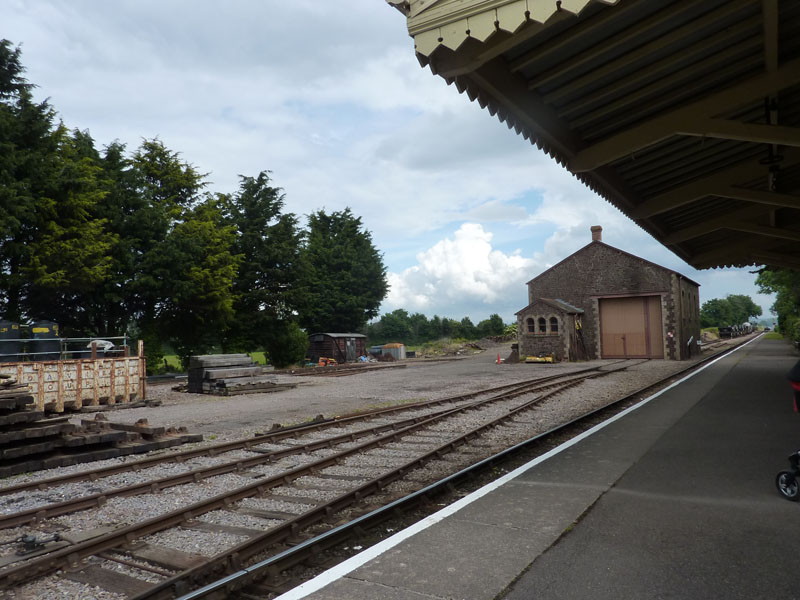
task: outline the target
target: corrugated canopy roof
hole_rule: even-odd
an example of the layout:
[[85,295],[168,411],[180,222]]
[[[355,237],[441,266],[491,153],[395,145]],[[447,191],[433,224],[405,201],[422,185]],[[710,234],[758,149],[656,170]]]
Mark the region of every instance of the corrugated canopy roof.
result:
[[417,0],[389,2],[405,12],[419,60],[549,155],[690,264],[698,268],[768,264],[800,269],[800,2],[789,0]]

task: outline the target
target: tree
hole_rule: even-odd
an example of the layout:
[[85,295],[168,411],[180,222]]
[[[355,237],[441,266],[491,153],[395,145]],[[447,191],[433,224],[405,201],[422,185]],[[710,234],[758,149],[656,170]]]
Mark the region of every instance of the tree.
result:
[[217,200],[211,197],[188,211],[181,222],[177,223],[150,264],[154,275],[163,274],[164,285],[157,307],[156,321],[162,333],[170,342],[185,364],[190,355],[207,353],[220,342],[221,334],[234,316],[232,287],[240,257],[233,254],[234,230],[224,219]]
[[429,321],[425,329],[425,333],[424,337],[425,341],[440,339],[443,335],[443,328],[442,319],[438,315],[434,315]]
[[26,295],[24,302],[27,315],[34,318],[49,318],[61,323],[63,332],[76,333],[86,329],[86,296],[107,278],[112,261],[108,253],[116,237],[106,229],[106,220],[97,217],[97,208],[106,194],[98,155],[88,134],[78,131],[69,134],[60,126],[55,133],[59,142],[52,158],[54,175],[46,182],[36,200],[36,213],[33,230],[26,246],[26,259],[20,271],[24,274]]
[[734,324],[734,315],[730,303],[724,299],[715,298],[704,302],[701,308],[700,315],[701,327],[715,327],[728,326]]
[[751,317],[762,315],[762,310],[748,295],[729,295],[723,299],[716,298],[703,303],[700,314],[701,327],[706,327],[739,325],[749,321]]
[[225,347],[249,350],[270,346],[274,348],[286,335],[287,321],[294,321],[302,302],[301,287],[303,265],[300,253],[303,236],[294,214],[283,214],[284,196],[280,189],[272,186],[267,171],[262,171],[256,178],[240,176],[240,188],[236,195],[226,199],[228,217],[236,232],[235,253],[241,257],[241,263],[233,284],[235,318],[225,341]]
[[502,336],[505,328],[502,318],[496,313],[491,315],[488,319],[479,322],[477,326],[478,333],[483,337],[496,336]]
[[267,355],[271,363],[278,368],[283,368],[300,362],[304,359],[309,343],[307,334],[293,321],[283,321],[278,324],[276,329],[270,337],[267,347]]
[[308,235],[303,251],[304,261],[307,267],[304,274],[303,285],[307,302],[300,312],[300,323],[307,331],[350,332],[362,330],[369,319],[377,316],[380,304],[387,292],[386,268],[383,263],[382,257],[372,242],[371,234],[363,228],[361,220],[348,209],[328,214],[323,210],[309,214]]
[[125,156],[125,145],[114,142],[105,147],[99,161],[106,193],[102,199],[95,207],[97,216],[105,221],[105,229],[114,237],[107,254],[111,262],[104,280],[96,286],[85,298],[86,323],[84,332],[94,336],[116,336],[126,331],[133,322],[139,303],[135,292],[137,272],[141,272],[141,263],[143,252],[141,241],[142,214],[148,212],[147,200],[137,192],[135,181],[135,175],[131,160]]
[[428,325],[428,319],[424,314],[418,313],[414,313],[409,318],[409,322],[411,329],[411,338],[409,343],[415,344],[427,341],[426,336]]
[[730,304],[733,314],[735,324],[742,324],[750,321],[751,318],[761,316],[763,310],[747,295],[738,294],[736,295],[728,295],[726,298]]
[[777,316],[779,330],[785,335],[796,342],[800,341],[800,271],[769,267],[760,271],[755,282],[762,293],[776,294],[776,299],[771,309]]
[[30,244],[35,233],[37,200],[55,176],[54,160],[59,138],[53,127],[54,111],[46,101],[38,104],[33,102],[31,91],[33,87],[23,76],[24,69],[20,59],[20,48],[13,48],[10,41],[3,39],[0,44],[0,311],[7,319],[20,320],[25,317],[24,299],[26,278],[23,270],[30,257]]
[[469,317],[464,317],[460,323],[460,337],[467,339],[475,339],[477,336],[477,329]]
[[[163,345],[171,335],[180,337],[181,332],[171,327],[169,333],[165,327],[167,316],[175,311],[176,305],[174,301],[166,308],[163,301],[172,297],[172,281],[185,275],[181,270],[187,263],[181,260],[173,261],[168,258],[170,252],[179,251],[184,241],[188,244],[187,227],[167,246],[167,238],[176,226],[192,216],[191,206],[201,202],[201,193],[206,184],[201,174],[191,165],[181,160],[179,154],[168,149],[158,139],[144,141],[131,158],[130,176],[124,179],[123,184],[132,186],[131,191],[136,204],[127,216],[126,228],[130,228],[131,236],[127,242],[132,253],[131,276],[126,292],[128,314],[135,323],[137,333],[145,342],[145,351],[153,364],[160,363]],[[196,215],[202,219],[211,217],[210,213]],[[186,351],[188,345],[179,340],[179,345]],[[184,330],[184,335],[191,336],[194,332]]]

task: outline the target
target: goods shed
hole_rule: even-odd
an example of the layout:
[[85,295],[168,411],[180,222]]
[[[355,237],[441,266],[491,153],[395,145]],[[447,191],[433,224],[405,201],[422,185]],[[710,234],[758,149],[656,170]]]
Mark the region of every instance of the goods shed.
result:
[[309,346],[307,354],[311,361],[318,362],[320,358],[333,358],[339,363],[356,361],[359,357],[366,354],[366,336],[358,333],[315,333],[309,336]]
[[573,360],[601,358],[663,358],[681,360],[696,354],[700,331],[699,316],[699,285],[681,274],[611,246],[602,241],[602,227],[593,225],[590,243],[528,282],[528,306],[517,313],[520,357],[553,353],[558,360]]

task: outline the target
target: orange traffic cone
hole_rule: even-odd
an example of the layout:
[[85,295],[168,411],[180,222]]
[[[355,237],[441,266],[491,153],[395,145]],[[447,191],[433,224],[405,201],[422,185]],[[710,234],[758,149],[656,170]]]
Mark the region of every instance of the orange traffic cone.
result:
[[497,360],[496,364],[501,364],[500,352],[499,354],[498,352],[497,356]]

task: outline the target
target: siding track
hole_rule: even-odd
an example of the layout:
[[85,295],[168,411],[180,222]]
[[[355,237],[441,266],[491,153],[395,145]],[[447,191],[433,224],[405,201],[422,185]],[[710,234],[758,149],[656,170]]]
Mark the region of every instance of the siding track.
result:
[[[13,535],[59,533],[59,539],[45,540],[38,552],[21,558],[11,555],[13,537],[6,540],[5,558],[1,539],[0,590],[24,592],[24,583],[59,572],[69,579],[105,586],[110,592],[128,591],[118,598],[174,598],[230,573],[246,573],[208,594],[232,591],[279,572],[338,542],[340,536],[325,531],[347,531],[355,525],[332,526],[343,521],[354,522],[348,513],[368,513],[370,498],[380,497],[379,503],[390,506],[403,495],[392,489],[393,484],[415,478],[417,489],[433,480],[425,471],[427,465],[445,460],[478,462],[490,436],[499,429],[525,428],[521,416],[564,391],[591,379],[607,376],[645,361],[621,361],[610,365],[516,383],[431,402],[420,402],[293,428],[285,428],[251,438],[91,472],[24,484],[0,490],[7,500],[28,490],[57,490],[59,486],[85,481],[94,486],[121,472],[144,472],[158,462],[189,463],[199,457],[214,457],[218,464],[185,470],[173,476],[155,478],[10,513],[0,516],[0,526]],[[138,522],[108,522],[102,512],[110,504],[139,494],[155,501],[149,517]],[[77,511],[87,517],[80,522],[104,523],[105,531],[68,531],[63,516]],[[175,539],[195,536],[202,551],[191,553],[176,549]],[[170,511],[165,496],[174,487],[189,499]],[[202,540],[207,535],[228,534],[228,541],[219,547]],[[256,562],[267,565],[250,572],[246,567]],[[215,479],[220,481],[225,492],[216,493]],[[234,486],[228,478],[252,483]],[[255,592],[263,597],[265,588],[251,588]]]

